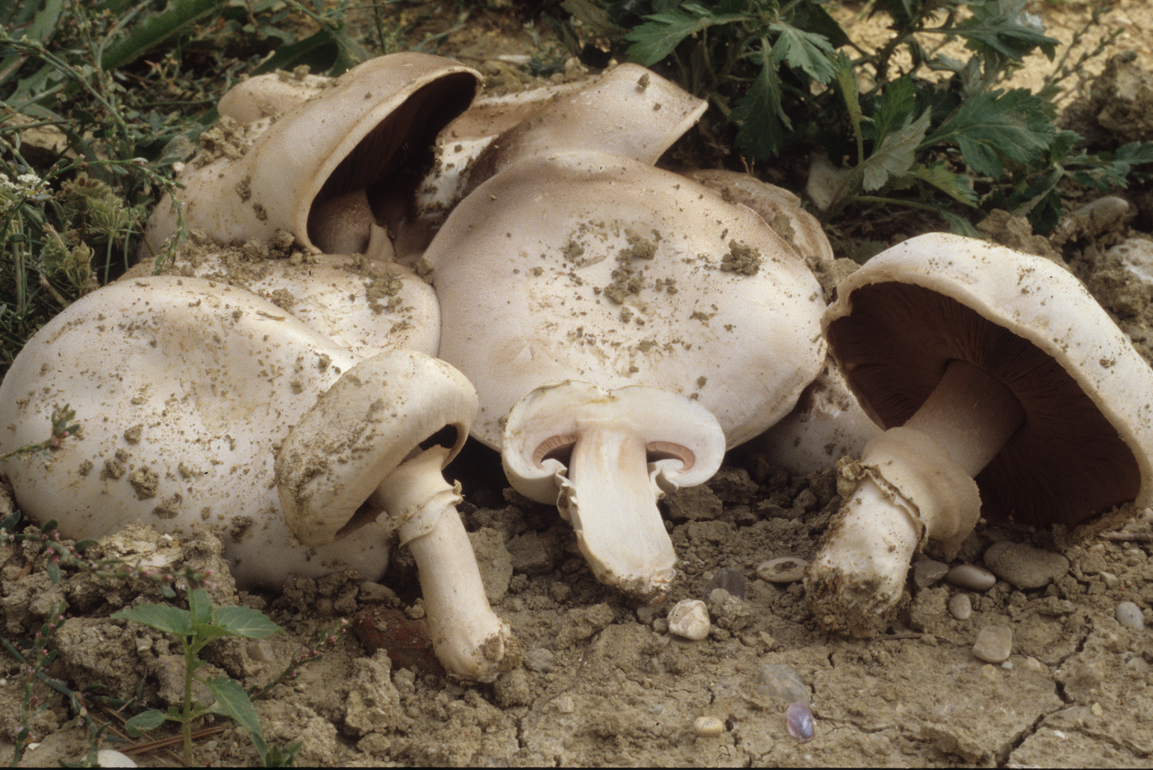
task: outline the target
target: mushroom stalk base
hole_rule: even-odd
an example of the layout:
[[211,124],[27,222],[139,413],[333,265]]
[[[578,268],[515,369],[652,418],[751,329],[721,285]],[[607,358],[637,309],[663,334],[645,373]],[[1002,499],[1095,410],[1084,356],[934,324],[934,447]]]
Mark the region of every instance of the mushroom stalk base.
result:
[[585,427],[573,448],[567,478],[562,478],[558,506],[562,514],[572,522],[582,552],[599,580],[647,601],[656,600],[667,592],[675,575],[676,554],[656,502],[664,495],[654,480],[648,464],[646,442],[632,433],[605,425]]
[[822,627],[855,636],[872,636],[883,631],[903,597],[906,576],[913,555],[933,539],[950,558],[976,524],[982,503],[973,476],[980,472],[1024,421],[1024,411],[1007,387],[975,366],[953,360],[937,388],[904,427],[890,429],[866,445],[858,469],[856,490],[842,507],[804,581],[809,604]]
[[407,544],[416,561],[435,652],[446,670],[462,678],[481,681],[492,681],[510,663],[506,654],[514,641],[509,626],[491,611],[473,549],[455,506],[462,499],[457,488],[448,484],[440,473],[448,450],[437,446],[405,462],[384,481],[373,496],[373,502],[381,504],[397,521],[401,542]]

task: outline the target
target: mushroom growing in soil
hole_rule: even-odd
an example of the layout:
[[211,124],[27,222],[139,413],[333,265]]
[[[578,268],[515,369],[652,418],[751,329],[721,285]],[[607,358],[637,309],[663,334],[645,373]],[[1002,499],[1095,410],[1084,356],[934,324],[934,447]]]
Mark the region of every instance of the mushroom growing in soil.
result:
[[932,540],[948,559],[983,515],[988,521],[1030,526],[1086,527],[1119,518],[1153,503],[1153,371],[1079,282],[1055,262],[959,236],[932,234],[913,238],[877,256],[843,282],[824,320],[830,348],[866,411],[887,431],[866,445],[860,460],[846,471],[857,487],[834,519],[806,578],[807,598],[820,624],[855,637],[882,632],[902,597],[911,557]]
[[351,567],[367,579],[378,579],[386,569],[392,532],[397,529],[418,559],[434,644],[446,668],[464,677],[489,678],[497,674],[509,631],[489,609],[467,536],[453,507],[460,498],[440,472],[464,442],[476,409],[476,393],[458,371],[420,352],[391,349],[364,360],[333,343],[281,309],[245,291],[193,278],[157,277],[114,283],[77,301],[39,331],[17,357],[0,387],[0,454],[42,440],[54,409],[70,404],[83,431],[43,459],[38,456],[13,457],[0,464],[23,512],[40,522],[55,518],[68,538],[101,537],[139,520],[162,532],[185,536],[201,525],[219,535],[239,587],[279,589],[289,575],[316,577]]
[[[289,232],[308,250],[329,253],[363,252],[371,247],[386,251],[383,223],[403,221],[425,164],[431,162],[430,148],[437,133],[470,103],[480,79],[478,72],[450,60],[419,53],[402,53],[374,58],[348,71],[333,85],[269,123],[267,118],[243,125],[227,119],[201,139],[206,149],[178,179],[186,188],[180,196],[185,228],[199,228],[218,241],[269,239],[280,229]],[[178,211],[167,197],[152,213],[141,249],[140,259],[149,259],[178,228]]]
[[[816,280],[800,258],[754,212],[680,176],[631,159],[590,152],[571,152],[519,161],[484,183],[458,205],[425,253],[442,307],[441,357],[461,370],[477,386],[481,408],[472,434],[492,448],[502,448],[511,483],[538,501],[562,504],[598,577],[649,598],[666,591],[675,559],[656,506],[662,484],[698,483],[712,475],[720,461],[719,450],[756,436],[791,409],[799,393],[818,371],[826,353],[818,324],[823,305]],[[571,413],[548,413],[544,404],[572,404]],[[661,396],[625,388],[638,385],[665,391]],[[678,463],[688,472],[679,482],[670,470]],[[654,408],[635,406],[647,397]]]

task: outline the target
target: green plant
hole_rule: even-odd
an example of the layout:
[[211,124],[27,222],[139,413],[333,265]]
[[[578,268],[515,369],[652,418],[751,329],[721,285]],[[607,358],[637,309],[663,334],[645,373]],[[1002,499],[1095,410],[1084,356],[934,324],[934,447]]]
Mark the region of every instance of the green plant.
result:
[[[283,750],[269,747],[263,738],[260,723],[249,695],[239,683],[226,675],[204,680],[195,673],[204,664],[198,654],[211,641],[224,636],[260,639],[285,631],[258,610],[239,606],[214,607],[204,588],[193,588],[188,593],[188,610],[162,604],[146,604],[120,611],[111,617],[134,621],[177,637],[181,644],[185,663],[185,682],[182,707],[171,706],[165,711],[149,709],[129,719],[125,727],[134,736],[155,728],[167,720],[181,724],[183,736],[183,758],[187,763],[192,761],[192,723],[204,716],[215,714],[230,717],[247,730],[265,765],[290,763],[300,748],[298,743]],[[216,701],[204,706],[193,699],[193,689],[197,682],[203,683]]]
[[[798,150],[812,152],[833,182],[812,195],[826,222],[850,206],[905,206],[930,210],[947,218],[954,229],[971,232],[967,217],[956,213],[1003,208],[1028,215],[1038,232],[1051,231],[1063,209],[1058,184],[1069,180],[1105,189],[1124,185],[1139,165],[1153,162],[1153,143],[1128,145],[1113,152],[1087,153],[1075,133],[1056,129],[1053,87],[1039,93],[1000,86],[1029,54],[1040,51],[1053,60],[1058,42],[1044,34],[1038,19],[1025,12],[1025,0],[875,0],[867,8],[890,17],[892,36],[874,51],[856,43],[817,0],[721,0],[712,4],[674,0],[566,0],[562,7],[633,62],[663,68],[690,91],[710,101],[717,117],[703,125],[703,134],[717,147],[735,146],[749,161],[766,162]],[[942,45],[962,40],[965,59],[943,52]],[[578,37],[572,24],[557,26],[573,50]]]

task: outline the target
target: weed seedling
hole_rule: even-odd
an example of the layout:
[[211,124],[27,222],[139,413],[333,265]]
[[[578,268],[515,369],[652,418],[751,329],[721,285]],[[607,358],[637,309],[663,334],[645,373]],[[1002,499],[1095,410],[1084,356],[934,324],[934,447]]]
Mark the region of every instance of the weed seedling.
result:
[[[125,727],[133,737],[157,727],[165,721],[173,721],[181,724],[183,736],[183,760],[192,762],[192,723],[202,717],[213,713],[230,717],[245,728],[266,766],[271,761],[276,764],[290,763],[299,749],[299,743],[283,751],[271,750],[263,738],[260,723],[249,695],[239,683],[224,675],[205,680],[195,674],[203,664],[198,654],[212,640],[225,636],[262,639],[285,630],[257,610],[240,606],[214,607],[206,591],[199,586],[188,592],[188,611],[164,604],[141,605],[116,613],[113,618],[131,620],[175,636],[182,643],[185,665],[185,683],[181,707],[171,706],[166,710],[149,709],[129,719]],[[215,699],[212,705],[203,705],[193,700],[193,688],[196,681],[204,684]]]

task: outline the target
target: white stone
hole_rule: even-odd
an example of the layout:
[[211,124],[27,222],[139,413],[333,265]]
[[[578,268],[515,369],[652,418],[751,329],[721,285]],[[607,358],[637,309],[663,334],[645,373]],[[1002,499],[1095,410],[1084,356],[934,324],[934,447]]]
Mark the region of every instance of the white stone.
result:
[[711,628],[711,624],[707,608],[702,600],[686,599],[677,603],[670,611],[668,617],[669,633],[695,641],[701,640],[707,637]]

